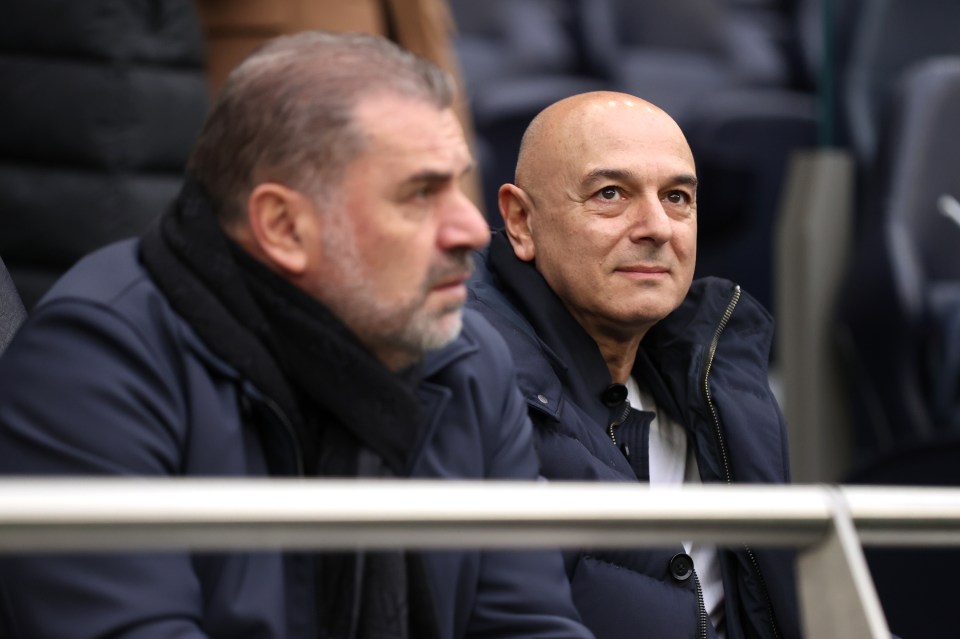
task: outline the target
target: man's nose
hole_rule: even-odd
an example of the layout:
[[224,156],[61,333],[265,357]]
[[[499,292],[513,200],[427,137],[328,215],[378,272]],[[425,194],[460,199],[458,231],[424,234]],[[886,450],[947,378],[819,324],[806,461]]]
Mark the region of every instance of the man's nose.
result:
[[665,209],[664,204],[656,193],[638,200],[636,204],[630,211],[631,219],[630,237],[634,242],[651,241],[657,244],[662,244],[668,242],[672,236],[673,229],[670,217]]
[[490,239],[490,229],[484,216],[468,197],[461,192],[457,192],[446,209],[441,225],[439,239],[440,246],[445,250],[462,249],[476,250],[486,245]]

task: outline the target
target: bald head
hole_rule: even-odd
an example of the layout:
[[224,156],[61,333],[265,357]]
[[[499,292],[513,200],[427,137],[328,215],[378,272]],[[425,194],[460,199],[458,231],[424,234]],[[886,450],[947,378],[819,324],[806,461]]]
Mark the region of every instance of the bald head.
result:
[[532,120],[522,138],[514,182],[522,188],[535,190],[547,176],[557,175],[563,164],[576,157],[598,136],[614,131],[628,120],[640,124],[654,136],[674,136],[689,150],[681,129],[669,115],[654,104],[629,94],[605,91],[599,91],[575,95],[561,100],[547,107]]
[[509,239],[519,260],[532,262],[554,292],[600,346],[615,380],[629,373],[638,342],[652,325],[674,310],[687,294],[696,262],[696,172],[692,153],[680,128],[666,112],[640,98],[616,92],[593,92],[566,98],[545,109],[531,123],[522,140],[514,184],[503,185],[499,192],[499,205]]

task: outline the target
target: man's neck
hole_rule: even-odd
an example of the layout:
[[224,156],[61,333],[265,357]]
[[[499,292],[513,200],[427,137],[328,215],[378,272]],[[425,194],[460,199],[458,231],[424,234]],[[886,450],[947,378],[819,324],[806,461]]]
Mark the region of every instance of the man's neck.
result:
[[611,380],[616,383],[626,383],[631,373],[642,336],[636,336],[625,340],[606,337],[594,338],[606,363],[611,376]]
[[640,343],[650,326],[641,327],[635,326],[626,327],[617,325],[604,318],[594,314],[580,312],[574,307],[565,303],[567,309],[573,317],[590,336],[597,345],[610,373],[612,383],[625,383],[631,373]]

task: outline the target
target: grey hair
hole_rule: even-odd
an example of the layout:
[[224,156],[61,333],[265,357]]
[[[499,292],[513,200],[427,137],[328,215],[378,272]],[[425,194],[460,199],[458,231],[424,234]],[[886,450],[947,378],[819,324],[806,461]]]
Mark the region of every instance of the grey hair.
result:
[[242,221],[250,191],[262,181],[276,181],[320,199],[338,183],[344,167],[365,149],[365,133],[355,124],[354,111],[360,101],[381,94],[391,94],[423,101],[440,109],[451,107],[454,95],[454,80],[436,65],[404,50],[380,36],[312,31],[273,39],[249,56],[229,75],[207,119],[187,166],[187,173],[206,189],[220,223],[225,227]]

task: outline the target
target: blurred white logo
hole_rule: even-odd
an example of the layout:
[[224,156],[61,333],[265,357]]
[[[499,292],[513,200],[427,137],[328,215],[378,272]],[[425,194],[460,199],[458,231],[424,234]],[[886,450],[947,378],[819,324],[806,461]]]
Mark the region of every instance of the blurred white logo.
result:
[[960,202],[956,198],[949,194],[942,194],[937,201],[937,205],[941,213],[959,226],[960,226]]

